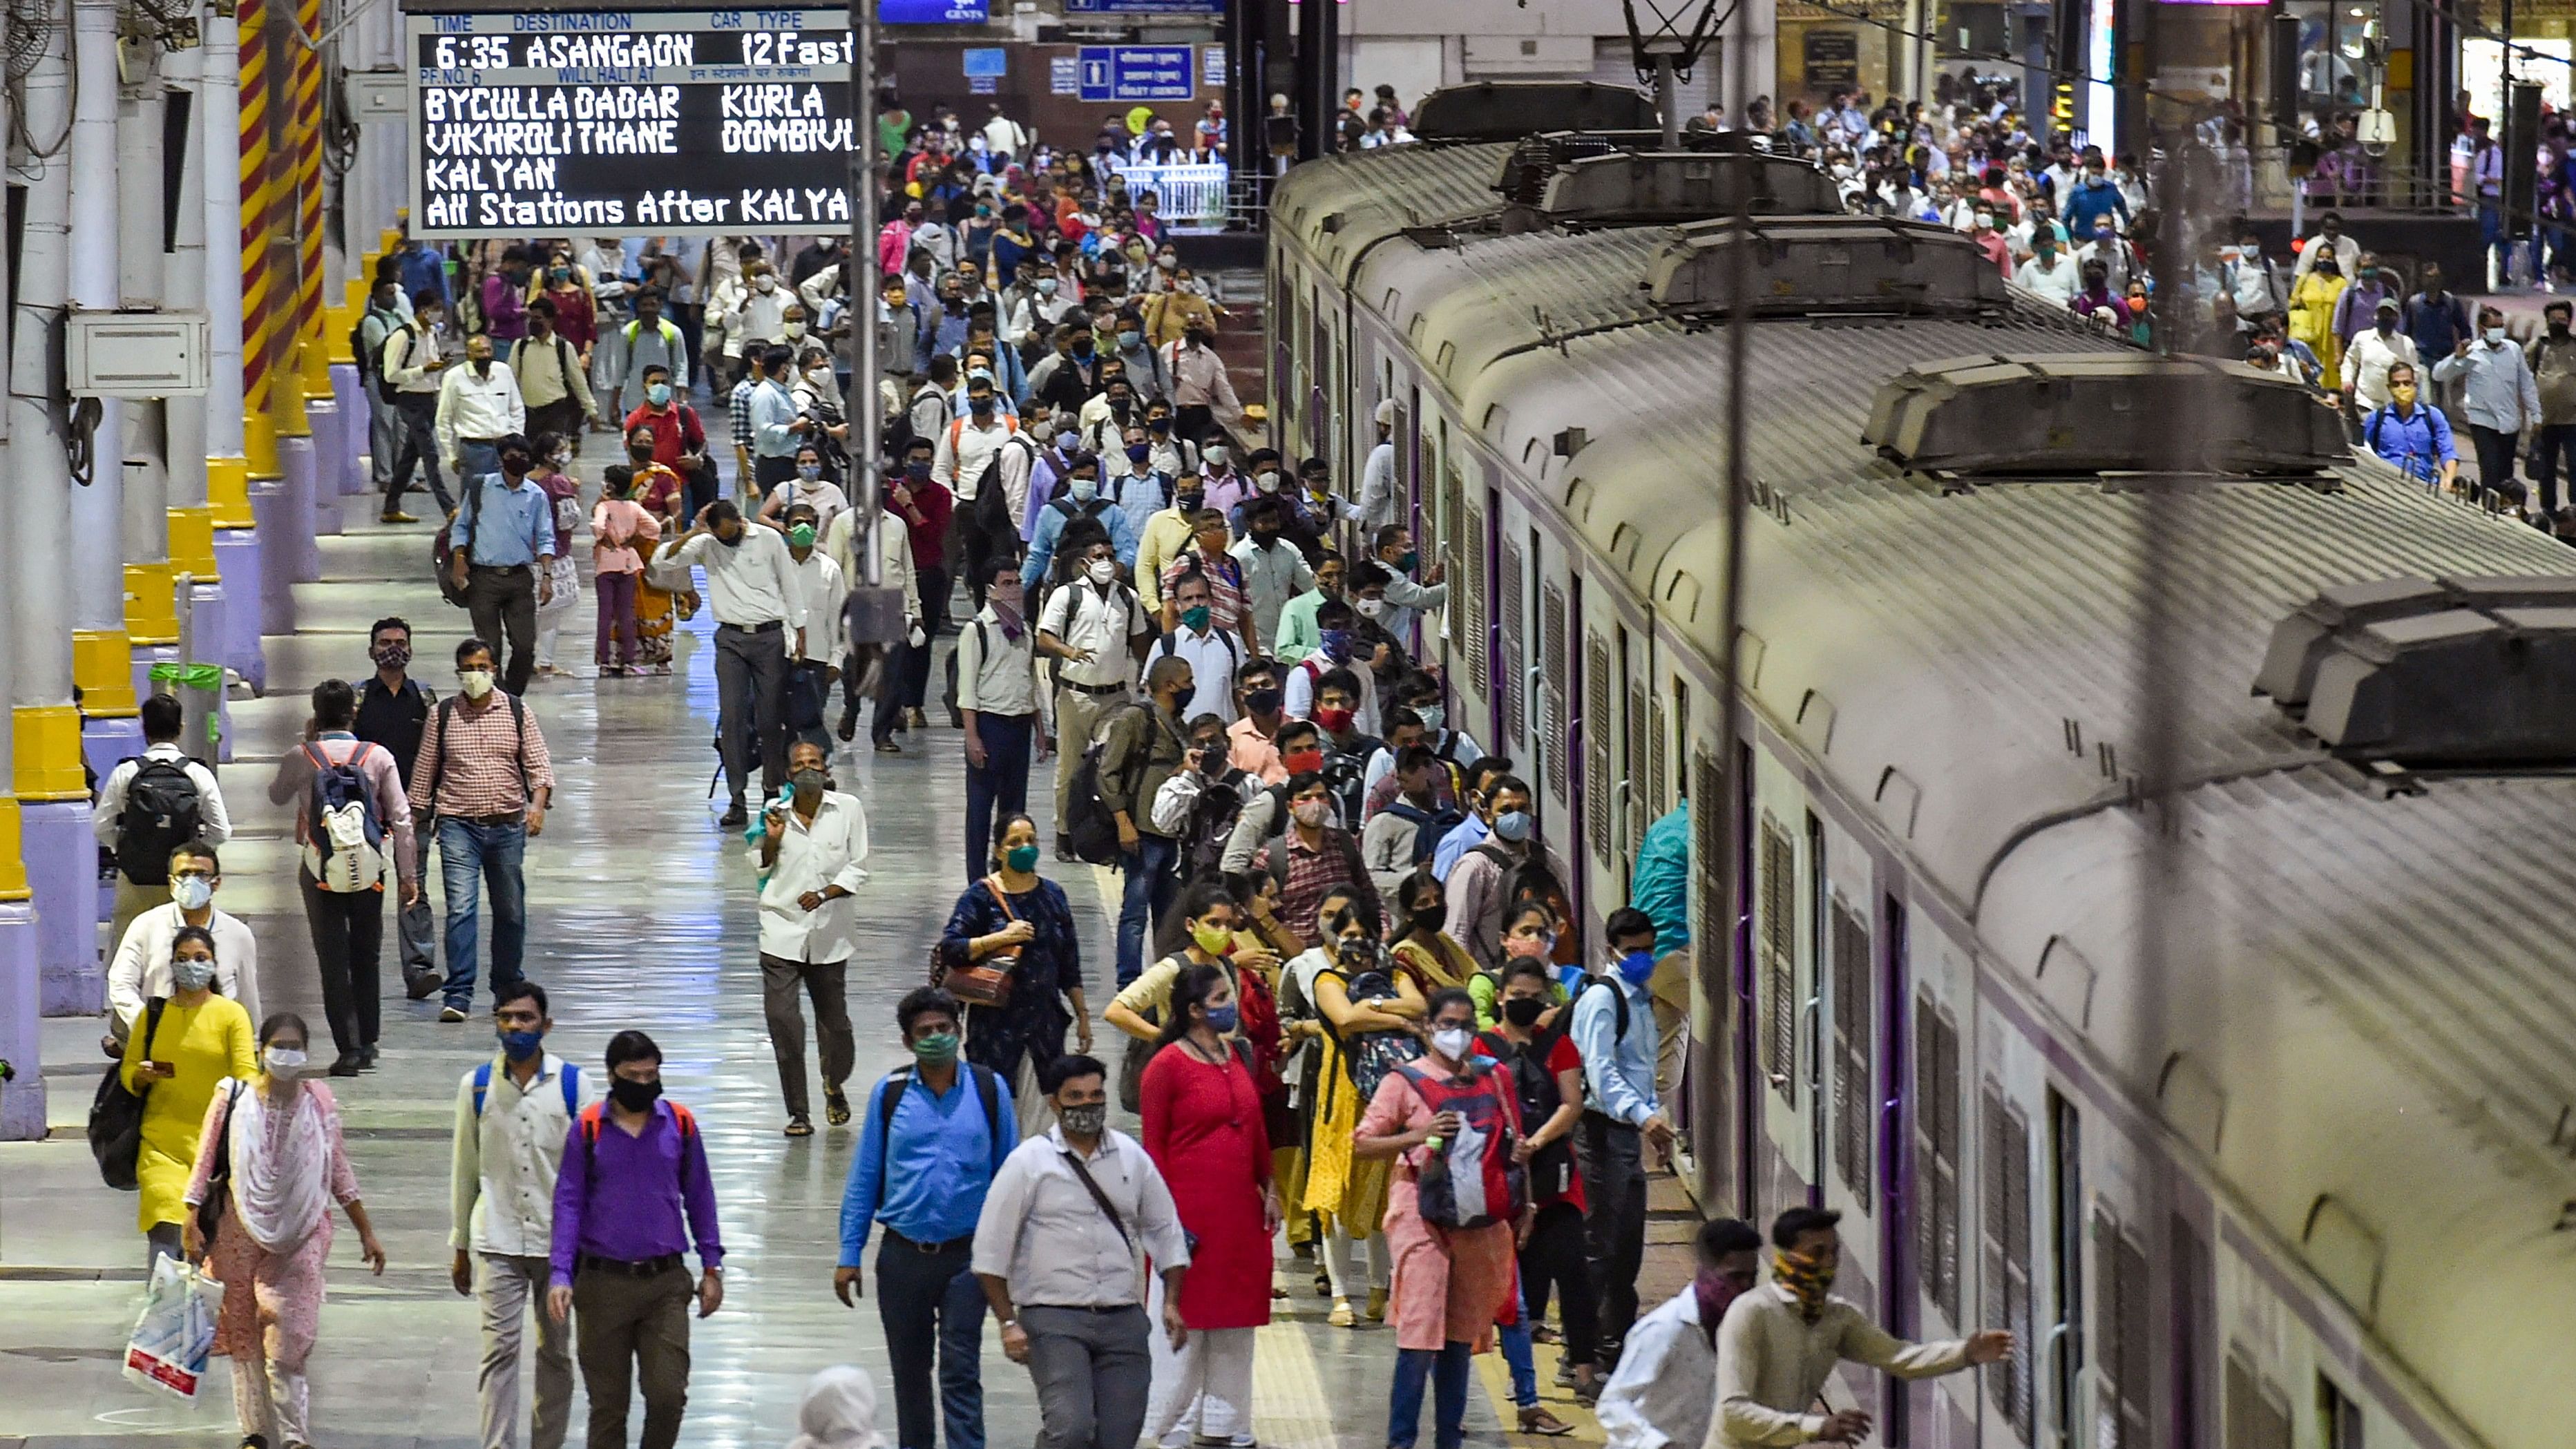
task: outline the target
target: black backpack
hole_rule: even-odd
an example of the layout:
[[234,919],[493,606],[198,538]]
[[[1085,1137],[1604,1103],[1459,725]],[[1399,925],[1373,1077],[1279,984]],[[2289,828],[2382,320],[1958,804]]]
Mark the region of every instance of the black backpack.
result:
[[[1146,706],[1131,702],[1101,716],[1092,738],[1084,747],[1069,788],[1064,832],[1076,857],[1090,864],[1103,865],[1115,863],[1121,857],[1114,808],[1101,797],[1099,785],[1101,762],[1111,722],[1126,710],[1143,710]],[[1060,749],[1073,742],[1062,741]]]
[[[143,1115],[151,1084],[147,1083],[138,1091],[124,1086],[121,1063],[109,1066],[95,1094],[87,1122],[87,1137],[106,1186],[119,1191],[139,1191],[138,1164]],[[141,1060],[151,1060],[152,1041],[168,1001],[156,996],[147,1002],[143,1019],[135,1025],[142,1034]]]
[[167,885],[169,856],[176,848],[198,838],[201,832],[203,805],[197,785],[181,761],[138,757],[138,767],[128,783],[125,805],[119,817],[116,856],[118,869],[136,885]]
[[371,309],[362,309],[350,330],[349,341],[361,387],[371,398],[381,391],[374,386],[379,374],[380,356],[366,345],[364,334],[365,323],[373,313]]
[[1220,868],[1223,855],[1244,806],[1241,792],[1232,781],[1221,779],[1209,781],[1200,792],[1180,837],[1180,873],[1185,880],[1213,878]]
[[1433,854],[1439,842],[1463,821],[1464,815],[1456,810],[1423,810],[1400,798],[1385,808],[1386,812],[1413,823],[1417,827],[1411,851],[1411,863],[1417,866]]
[[[1513,1047],[1496,1028],[1481,1035],[1479,1048],[1508,1066],[1518,1101],[1524,1137],[1535,1135],[1563,1103],[1555,1077],[1545,1064],[1567,1032],[1563,1027],[1536,1029],[1526,1047]],[[1528,1166],[1532,1195],[1553,1199],[1569,1192],[1575,1169],[1571,1136],[1536,1149]],[[1570,1003],[1561,1019],[1570,1023]]]

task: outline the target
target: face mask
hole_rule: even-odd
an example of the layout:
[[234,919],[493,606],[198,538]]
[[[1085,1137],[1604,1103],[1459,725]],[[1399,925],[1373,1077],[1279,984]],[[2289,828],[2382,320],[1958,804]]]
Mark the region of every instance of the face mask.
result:
[[765,294],[775,292],[777,284],[775,278],[771,276],[762,276],[755,281],[755,286],[757,290]]
[[989,395],[969,398],[970,411],[979,419],[991,416],[995,408],[995,399]]
[[495,675],[490,669],[461,671],[459,677],[461,690],[470,699],[481,700],[494,689]]
[[1206,1021],[1212,1030],[1222,1035],[1231,1034],[1237,1030],[1240,1018],[1238,1006],[1231,1004],[1221,1007],[1207,1008]]
[[1068,486],[1069,496],[1078,503],[1088,503],[1096,499],[1098,492],[1098,479],[1090,477],[1076,476],[1069,480]]
[[1184,713],[1195,694],[1195,685],[1178,687],[1174,691],[1170,708],[1172,713],[1177,717]]
[[1042,278],[1035,282],[1034,289],[1040,297],[1053,296],[1058,286],[1057,278]]
[[2418,394],[2418,388],[2412,384],[2401,384],[2390,387],[2390,394],[2393,401],[2400,404],[2413,404]]
[[1092,335],[1085,334],[1074,339],[1072,346],[1073,354],[1079,358],[1089,358],[1095,352],[1095,341]]
[[1440,733],[1445,723],[1445,706],[1433,705],[1416,706],[1416,712],[1423,724],[1426,731],[1433,734]]
[[182,959],[174,960],[171,970],[174,986],[181,991],[205,990],[215,980],[215,963],[210,959]]
[[1309,827],[1317,827],[1323,824],[1327,815],[1328,801],[1307,799],[1291,803],[1291,816],[1298,824]]
[[1353,601],[1353,607],[1362,617],[1373,620],[1382,619],[1387,606],[1382,598],[1362,598]]
[[1059,1122],[1064,1133],[1071,1137],[1086,1139],[1097,1138],[1105,1129],[1107,1107],[1106,1102],[1081,1106],[1063,1107],[1058,1109]]
[[1102,558],[1091,560],[1085,567],[1086,577],[1096,585],[1106,587],[1116,579],[1117,565],[1113,559]]
[[648,385],[645,391],[648,402],[657,407],[667,404],[672,391],[667,383],[654,383]]
[[1650,978],[1655,968],[1656,961],[1652,951],[1634,951],[1623,956],[1616,962],[1616,968],[1620,976],[1630,984],[1641,986]]
[[[1209,955],[1220,956],[1229,952],[1233,938],[1231,929],[1220,925],[1192,924],[1191,938],[1201,951]],[[1220,1031],[1232,1031],[1232,1021],[1218,1027]],[[1233,1008],[1226,1008],[1231,1013]]]
[[1205,632],[1212,613],[1210,606],[1201,605],[1181,610],[1181,621],[1184,627],[1193,632]]
[[1006,869],[1016,873],[1025,874],[1033,872],[1039,860],[1039,849],[1035,844],[1009,848],[1003,853]]
[[207,877],[196,875],[173,876],[170,886],[172,898],[187,911],[203,910],[209,903],[213,892],[213,885]]
[[911,1044],[911,1051],[919,1061],[930,1064],[940,1064],[954,1061],[958,1057],[960,1038],[956,1032],[932,1032],[914,1039]]
[[1255,715],[1265,715],[1278,711],[1282,702],[1282,691],[1275,689],[1252,690],[1246,693],[1244,703],[1248,712]]
[[1196,513],[1204,504],[1204,493],[1199,491],[1178,492],[1175,496],[1176,509],[1183,514]]
[[1783,1250],[1776,1250],[1774,1257],[1774,1274],[1776,1283],[1798,1300],[1802,1315],[1810,1324],[1819,1317],[1835,1276],[1835,1266],[1830,1260],[1823,1262]]
[[525,1061],[539,1053],[543,1034],[538,1031],[500,1031],[497,1035],[506,1056],[513,1061]]
[[493,363],[491,358],[473,359],[473,368],[478,379],[488,379]]
[[1473,1033],[1465,1027],[1451,1027],[1438,1030],[1432,1034],[1431,1045],[1442,1057],[1454,1062],[1465,1062],[1473,1040]]
[[1446,921],[1447,911],[1445,903],[1418,908],[1411,913],[1410,920],[1413,926],[1433,932],[1443,930]]
[[797,794],[807,796],[818,796],[828,788],[831,779],[827,773],[818,769],[808,769],[795,772],[790,776],[790,782]]
[[1349,630],[1336,628],[1319,630],[1320,648],[1328,657],[1337,663],[1346,661],[1349,656],[1351,639]]
[[820,464],[798,464],[797,473],[801,480],[811,482],[819,479],[823,473]]
[[1354,722],[1355,712],[1349,708],[1329,707],[1317,709],[1315,717],[1316,723],[1329,732],[1337,735],[1348,732]]
[[1024,603],[1024,589],[1014,580],[1007,585],[997,584],[988,589],[988,600],[1003,610],[1017,613]]
[[648,1111],[662,1095],[664,1086],[658,1081],[640,1082],[618,1077],[613,1079],[608,1093],[615,1105],[629,1112],[640,1113]]
[[[1323,760],[1323,753],[1318,747],[1286,752],[1282,759],[1283,766],[1292,774],[1303,773],[1320,770]],[[1264,693],[1276,694],[1275,690]]]
[[1545,1011],[1547,1004],[1539,997],[1518,997],[1504,1000],[1501,1004],[1502,1013],[1505,1019],[1513,1025],[1525,1029],[1534,1027]]
[[1122,350],[1132,350],[1141,343],[1141,333],[1133,330],[1121,330],[1117,335],[1119,344]]
[[932,464],[928,462],[911,462],[906,465],[906,476],[915,482],[928,481],[932,472]]
[[2548,329],[2553,339],[2563,339],[2570,333],[2570,324],[2566,321],[2553,321],[2548,324]]
[[2484,340],[2491,346],[2500,346],[2504,343],[2506,336],[2505,328],[2498,327],[2485,329],[2484,334]]
[[264,1049],[262,1059],[269,1076],[284,1080],[292,1080],[300,1075],[308,1060],[307,1052],[300,1049],[271,1046]]
[[406,666],[412,656],[409,644],[387,644],[371,650],[371,657],[381,668],[400,669]]
[[1502,841],[1518,843],[1527,840],[1531,834],[1533,823],[1532,817],[1526,811],[1509,811],[1497,815],[1493,823],[1493,834]]
[[1212,467],[1223,468],[1228,464],[1230,455],[1228,449],[1222,445],[1213,445],[1206,450],[1207,461]]

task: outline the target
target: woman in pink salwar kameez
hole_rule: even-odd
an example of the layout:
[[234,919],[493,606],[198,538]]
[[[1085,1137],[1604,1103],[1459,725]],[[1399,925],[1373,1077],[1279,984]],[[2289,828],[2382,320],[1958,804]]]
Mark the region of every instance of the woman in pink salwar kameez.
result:
[[[323,1270],[333,1233],[328,1206],[337,1200],[359,1234],[363,1259],[380,1275],[386,1266],[345,1152],[336,1102],[322,1082],[305,1080],[309,1031],[300,1016],[279,1012],[260,1028],[260,1074],[253,1080],[224,1083],[208,1109],[195,1168],[183,1199],[191,1210],[182,1227],[189,1259],[205,1259],[225,1288],[212,1353],[232,1358],[233,1395],[245,1445],[255,1441],[269,1449],[299,1449],[310,1444],[306,1362],[314,1344],[323,1291]],[[210,1252],[195,1209],[213,1197],[219,1209]],[[227,1182],[214,1181],[220,1158]]]

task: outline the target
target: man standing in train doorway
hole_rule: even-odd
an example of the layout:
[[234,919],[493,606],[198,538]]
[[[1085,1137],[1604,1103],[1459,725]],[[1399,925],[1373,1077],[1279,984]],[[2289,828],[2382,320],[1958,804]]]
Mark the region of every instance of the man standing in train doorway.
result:
[[1839,1361],[1859,1363],[1908,1380],[1942,1375],[2003,1359],[2014,1346],[2011,1333],[1989,1329],[1958,1340],[1917,1345],[1902,1342],[1869,1321],[1858,1305],[1829,1293],[1839,1265],[1838,1212],[1801,1205],[1782,1213],[1773,1223],[1773,1279],[1735,1298],[1716,1334],[1717,1421],[1708,1440],[1709,1449],[1757,1449],[1761,1446],[1821,1441],[1858,1445],[1874,1427],[1868,1414],[1854,1407],[1818,1414],[1809,1411]]

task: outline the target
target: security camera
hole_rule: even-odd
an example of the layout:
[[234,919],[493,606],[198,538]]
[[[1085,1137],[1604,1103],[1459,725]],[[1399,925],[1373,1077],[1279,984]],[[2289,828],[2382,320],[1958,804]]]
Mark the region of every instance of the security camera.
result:
[[2385,108],[2375,107],[2361,112],[2357,119],[2356,137],[2366,153],[2373,158],[2384,157],[2392,147],[2397,132],[2393,114]]

